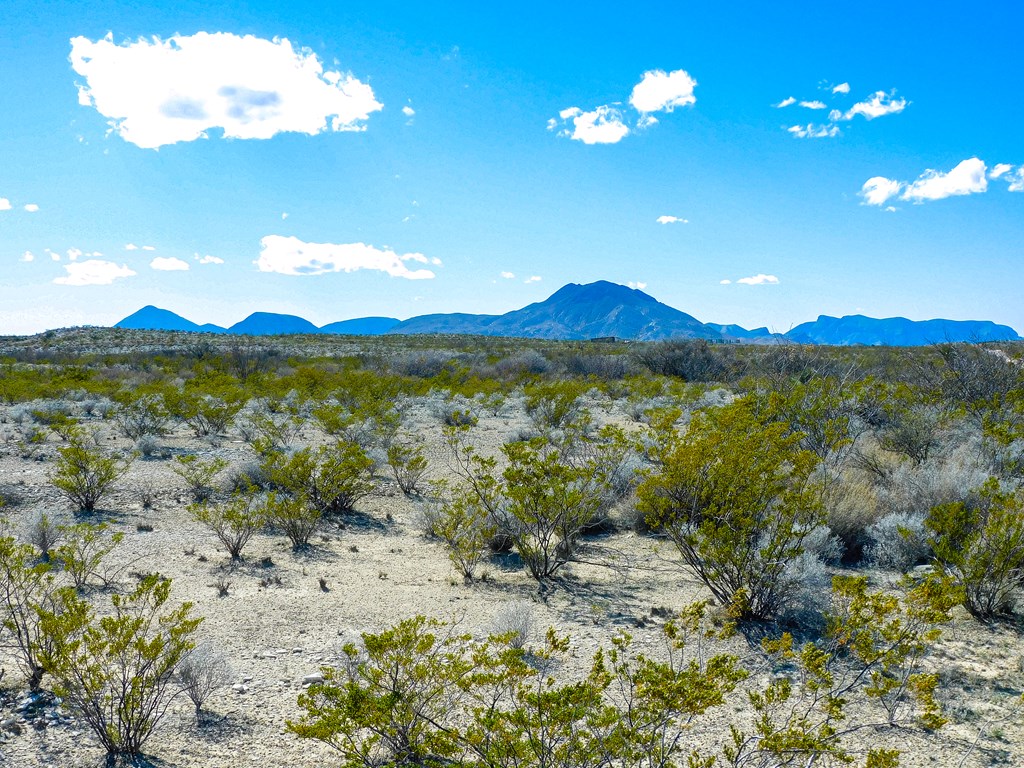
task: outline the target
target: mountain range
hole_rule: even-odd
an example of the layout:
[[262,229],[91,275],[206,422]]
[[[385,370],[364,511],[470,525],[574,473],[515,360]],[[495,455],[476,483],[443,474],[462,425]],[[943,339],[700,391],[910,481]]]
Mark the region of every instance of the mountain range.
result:
[[319,334],[375,335],[388,334],[463,334],[554,339],[612,338],[643,341],[682,338],[752,343],[787,342],[832,345],[918,346],[947,341],[1006,341],[1020,338],[1014,329],[988,321],[957,321],[938,319],[917,322],[901,317],[878,319],[855,315],[839,318],[821,315],[815,321],[803,323],[783,334],[773,333],[763,327],[749,330],[733,324],[702,323],[692,316],[662,303],[642,291],[603,280],[583,285],[567,284],[547,299],[501,315],[455,313],[423,315],[402,321],[387,317],[367,317],[337,322],[318,327],[301,316],[258,312],[229,327],[194,323],[170,311],[148,305],[115,324],[119,328],[220,333],[244,335]]

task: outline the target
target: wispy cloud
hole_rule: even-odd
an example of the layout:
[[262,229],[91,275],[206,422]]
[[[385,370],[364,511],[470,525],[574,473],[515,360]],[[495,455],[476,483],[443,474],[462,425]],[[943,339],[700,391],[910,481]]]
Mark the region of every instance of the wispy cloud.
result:
[[656,222],[663,225],[667,224],[682,223],[684,224],[689,223],[687,219],[671,215],[662,215],[657,218]]
[[844,82],[839,84],[832,87],[831,92],[834,94],[846,94],[850,93],[851,88],[848,82]]
[[150,263],[151,268],[158,271],[188,271],[190,268],[188,263],[175,257],[156,257]]
[[428,263],[428,259],[423,254],[411,253],[400,255],[389,249],[381,249],[362,243],[339,244],[325,243],[307,243],[295,237],[271,235],[261,238],[261,256],[254,262],[260,271],[291,275],[316,275],[341,272],[349,273],[362,270],[380,271],[394,277],[416,280],[435,278],[435,273],[428,269],[410,270],[406,262]]
[[997,163],[989,172],[988,177],[991,179],[997,179],[1009,172],[1014,168],[1011,164],[1001,163]]
[[628,287],[633,289],[642,290],[646,289],[648,284],[645,282],[633,282],[631,281],[627,283]]
[[831,138],[839,135],[840,131],[839,126],[823,124],[820,125],[811,123],[806,125],[793,125],[786,130],[797,138]]
[[116,263],[104,260],[91,259],[85,261],[68,263],[63,266],[67,275],[53,279],[54,284],[73,286],[108,285],[119,279],[133,276],[137,273],[125,265],[118,266]]
[[138,147],[151,148],[207,137],[210,129],[221,129],[225,138],[266,139],[284,131],[314,135],[326,131],[362,130],[370,114],[383,108],[369,86],[347,73],[324,69],[321,61],[310,49],[296,48],[285,38],[268,40],[248,35],[200,32],[194,35],[175,35],[165,40],[155,37],[116,45],[111,34],[95,42],[80,36],[71,39],[71,64],[86,83],[79,85],[79,103],[93,107],[109,121],[112,131]]
[[985,163],[976,157],[962,161],[947,173],[931,169],[927,170],[912,182],[903,182],[883,177],[874,177],[865,182],[860,193],[864,200],[864,204],[881,206],[898,195],[899,199],[917,204],[957,196],[963,196],[986,192],[988,185]]
[[535,275],[529,277],[524,280],[524,283],[529,284],[537,283],[542,281],[542,277]]
[[784,108],[792,105],[796,103],[797,99],[791,96],[784,99],[778,103],[773,106],[776,108]]
[[799,104],[801,107],[814,110],[819,110],[826,109],[827,105],[823,102],[819,100],[813,100],[809,101],[801,101]]
[[896,99],[894,90],[888,93],[879,90],[866,100],[857,103],[837,118],[846,121],[852,120],[855,116],[860,115],[869,121],[882,116],[901,113],[910,102],[902,98]]
[[21,257],[20,261],[25,262],[32,262],[35,260],[35,256],[33,252],[26,250]]
[[752,276],[740,278],[736,281],[737,284],[752,285],[772,285],[779,284],[779,278],[773,275],[765,274],[762,273]]
[[224,259],[214,256],[208,254],[203,256],[194,253],[194,258],[200,265],[219,264],[225,264]]
[[38,204],[31,203],[23,205],[25,212],[37,212],[40,210],[40,206]]
[[500,272],[500,277],[503,279],[515,279],[516,276],[514,272],[507,271]]

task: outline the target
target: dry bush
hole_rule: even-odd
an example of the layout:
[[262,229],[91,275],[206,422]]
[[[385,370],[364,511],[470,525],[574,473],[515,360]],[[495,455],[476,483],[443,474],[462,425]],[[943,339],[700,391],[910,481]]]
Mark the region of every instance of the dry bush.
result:
[[215,691],[227,685],[231,681],[232,672],[226,656],[207,642],[199,644],[180,662],[175,672],[178,683],[195,708],[197,724],[202,724],[202,707]]
[[848,561],[856,561],[860,559],[864,547],[868,542],[866,530],[883,514],[879,509],[876,486],[866,474],[848,470],[828,486],[825,501],[827,526],[841,541]]
[[894,570],[902,573],[926,559],[931,551],[924,524],[925,516],[915,512],[908,513],[896,512],[884,516],[867,529],[868,543],[864,550],[865,560],[881,568]]
[[490,634],[496,636],[509,635],[512,639],[508,642],[513,648],[521,649],[531,640],[535,623],[535,612],[533,603],[525,600],[514,600],[504,604],[495,615],[490,626]]

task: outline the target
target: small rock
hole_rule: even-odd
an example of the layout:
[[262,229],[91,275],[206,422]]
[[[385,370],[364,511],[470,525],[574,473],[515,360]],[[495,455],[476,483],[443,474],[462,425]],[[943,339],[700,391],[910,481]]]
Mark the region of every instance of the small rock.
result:
[[302,679],[302,685],[308,685],[316,683],[324,683],[324,677],[322,673],[314,673],[306,675]]
[[0,730],[17,734],[21,734],[23,730],[16,717],[10,717],[0,722]]
[[248,690],[248,686],[241,683],[239,683],[232,686],[233,691],[238,694],[245,694]]

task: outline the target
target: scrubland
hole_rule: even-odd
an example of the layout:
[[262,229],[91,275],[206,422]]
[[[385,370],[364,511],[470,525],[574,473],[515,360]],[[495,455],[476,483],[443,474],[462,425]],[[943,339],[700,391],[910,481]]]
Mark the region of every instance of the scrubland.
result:
[[636,766],[986,766],[1024,763],[1024,668],[1019,603],[1024,582],[1024,347],[956,344],[910,350],[712,345],[688,340],[639,344],[446,337],[238,337],[90,329],[0,339],[0,759],[12,765],[302,766],[454,765],[492,768]]

